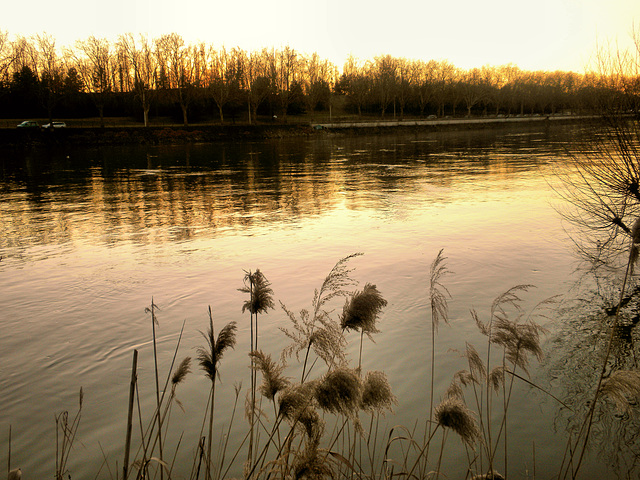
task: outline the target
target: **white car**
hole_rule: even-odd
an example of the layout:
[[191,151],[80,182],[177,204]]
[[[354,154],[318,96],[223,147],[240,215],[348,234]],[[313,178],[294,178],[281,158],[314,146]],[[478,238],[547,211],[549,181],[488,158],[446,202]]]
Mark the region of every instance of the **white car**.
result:
[[52,128],[56,129],[61,128],[66,128],[66,123],[62,122],[53,122],[46,124],[41,128],[47,129]]

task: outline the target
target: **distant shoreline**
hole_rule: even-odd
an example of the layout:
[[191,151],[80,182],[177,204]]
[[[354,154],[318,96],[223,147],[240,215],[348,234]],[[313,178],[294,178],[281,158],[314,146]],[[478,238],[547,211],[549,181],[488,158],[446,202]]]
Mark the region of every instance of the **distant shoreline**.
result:
[[553,116],[520,116],[506,117],[412,120],[394,120],[301,124],[241,124],[174,126],[125,126],[100,128],[96,127],[70,127],[54,130],[6,128],[0,130],[0,146],[9,147],[48,147],[58,145],[96,146],[121,145],[157,145],[199,143],[215,143],[225,141],[253,141],[274,138],[327,135],[359,135],[467,130],[550,124],[560,124],[597,121],[602,117],[596,116],[578,116],[557,115]]

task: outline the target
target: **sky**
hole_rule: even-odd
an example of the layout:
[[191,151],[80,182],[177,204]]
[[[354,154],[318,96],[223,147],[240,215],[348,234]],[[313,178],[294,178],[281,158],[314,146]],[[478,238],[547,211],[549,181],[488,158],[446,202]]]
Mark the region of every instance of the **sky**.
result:
[[122,33],[146,34],[153,38],[168,33],[178,33],[188,42],[204,41],[217,47],[239,47],[247,51],[288,45],[301,53],[317,53],[341,68],[348,56],[353,55],[363,61],[385,54],[411,59],[446,60],[463,69],[489,65],[496,66],[512,63],[526,70],[558,70],[582,72],[589,66],[597,45],[618,45],[623,48],[630,46],[633,27],[640,31],[640,0],[385,0],[127,0],[31,0],[6,2],[0,12],[0,31],[7,31],[12,39],[17,35],[28,36],[45,33],[54,37],[58,46],[69,46],[92,35],[115,40]]

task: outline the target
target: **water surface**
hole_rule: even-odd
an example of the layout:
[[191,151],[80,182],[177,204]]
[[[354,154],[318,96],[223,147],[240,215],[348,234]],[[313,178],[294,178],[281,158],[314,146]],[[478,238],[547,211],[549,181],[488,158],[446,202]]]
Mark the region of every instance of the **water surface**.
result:
[[[0,276],[1,306],[0,421],[2,444],[8,444],[8,428],[12,427],[12,466],[21,466],[26,478],[44,478],[55,473],[55,414],[77,410],[78,390],[83,387],[84,399],[80,429],[69,462],[71,478],[94,478],[105,458],[112,473],[122,463],[132,351],[140,350],[138,370],[143,411],[148,419],[155,402],[150,317],[144,310],[152,301],[159,306],[158,345],[161,371],[167,372],[184,322],[178,358],[194,356],[208,322],[207,309],[210,305],[217,328],[232,320],[238,322],[238,344],[223,359],[216,403],[218,434],[228,422],[234,401],[234,383],[242,383],[241,404],[248,385],[249,318],[240,311],[246,296],[239,291],[245,271],[260,268],[271,282],[276,300],[294,312],[310,307],[313,294],[337,260],[356,252],[365,254],[349,262],[360,285],[375,283],[387,301],[374,342],[364,340],[363,370],[384,370],[399,401],[394,413],[383,420],[389,425],[423,423],[428,407],[431,328],[428,296],[429,266],[441,248],[451,272],[444,281],[451,295],[448,324],[439,325],[436,349],[436,398],[442,398],[454,372],[466,366],[459,353],[468,341],[482,348],[486,343],[468,312],[473,308],[486,320],[493,298],[517,284],[536,285],[523,298],[529,307],[550,296],[570,292],[576,261],[561,218],[555,209],[561,201],[552,189],[552,168],[562,164],[573,142],[589,133],[580,126],[555,126],[550,130],[540,128],[379,136],[297,138],[238,144],[6,151],[0,162]],[[516,391],[509,426],[513,478],[526,478],[535,462],[539,479],[556,475],[566,440],[563,430],[553,431],[557,405],[537,391],[523,385]],[[189,477],[210,387],[197,366],[177,392],[185,410],[173,409],[168,445],[174,448],[184,430],[175,470],[176,479]],[[260,319],[260,348],[276,357],[288,343],[280,329],[291,325],[280,307]],[[452,435],[444,463],[450,479],[465,477],[466,453]],[[349,333],[348,357],[357,364],[359,336]],[[242,419],[237,421],[234,442],[247,431]],[[297,377],[301,368],[293,358],[287,374]],[[334,305],[336,316],[342,307],[342,301]],[[104,464],[99,478],[108,476]],[[553,330],[553,318],[544,321]]]

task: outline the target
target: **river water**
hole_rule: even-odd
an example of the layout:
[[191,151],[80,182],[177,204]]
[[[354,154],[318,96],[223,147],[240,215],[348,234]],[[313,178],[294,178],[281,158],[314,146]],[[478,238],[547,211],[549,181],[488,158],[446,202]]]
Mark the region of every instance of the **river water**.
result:
[[[381,425],[423,425],[428,410],[431,331],[429,295],[429,266],[441,248],[451,273],[442,280],[450,294],[448,324],[441,323],[436,336],[435,398],[441,399],[455,372],[467,367],[460,355],[468,341],[482,351],[487,346],[469,312],[474,308],[485,321],[494,298],[517,284],[536,285],[521,296],[527,309],[556,294],[571,294],[577,261],[558,208],[563,203],[551,186],[558,181],[551,171],[565,160],[574,143],[590,133],[585,126],[558,126],[478,131],[375,136],[295,138],[236,144],[3,151],[0,157],[0,303],[0,422],[1,456],[5,459],[11,427],[11,467],[21,466],[25,480],[55,476],[56,416],[68,409],[72,418],[78,408],[78,392],[82,386],[84,397],[79,427],[67,465],[70,478],[115,478],[122,467],[132,353],[139,350],[138,376],[144,422],[153,414],[155,391],[151,318],[145,310],[153,301],[158,307],[157,346],[161,376],[167,375],[184,322],[178,357],[195,356],[211,309],[217,330],[231,320],[239,323],[236,349],[225,352],[216,389],[216,436],[228,427],[234,401],[234,384],[243,383],[229,451],[234,451],[247,429],[242,407],[249,382],[249,316],[242,313],[244,272],[260,268],[271,283],[277,308],[260,318],[259,347],[276,358],[289,342],[280,329],[292,327],[279,302],[295,313],[311,306],[314,292],[337,261],[352,253],[364,253],[348,262],[361,289],[368,282],[376,285],[388,303],[379,320],[380,333],[363,343],[363,370],[384,370],[398,401],[393,413],[381,418]],[[552,478],[558,471],[567,437],[557,416],[558,404],[529,385],[517,383],[509,416],[510,478]],[[173,477],[189,479],[211,384],[194,362],[191,373],[176,392],[184,410],[173,408],[164,450],[174,452],[182,434]],[[450,434],[441,469],[451,478],[464,478],[469,460],[458,438]],[[549,389],[555,385],[533,360],[529,378]],[[349,360],[358,365],[359,335],[347,334]],[[299,376],[300,366],[293,357],[285,373]],[[552,315],[541,320],[553,335],[557,326]],[[590,466],[592,474],[606,462],[596,457]],[[334,317],[342,310],[342,299],[334,305]]]

